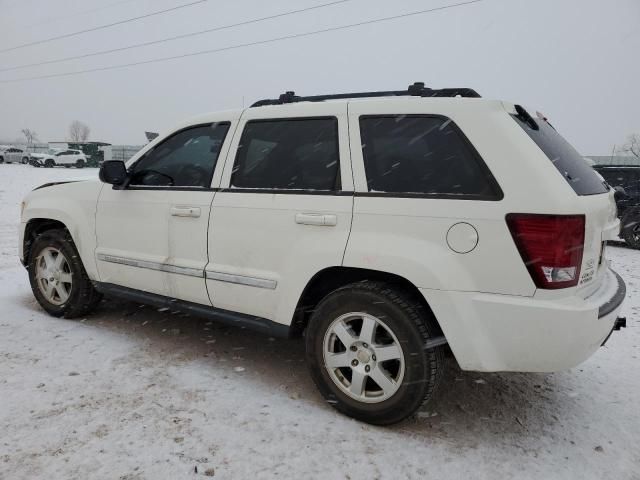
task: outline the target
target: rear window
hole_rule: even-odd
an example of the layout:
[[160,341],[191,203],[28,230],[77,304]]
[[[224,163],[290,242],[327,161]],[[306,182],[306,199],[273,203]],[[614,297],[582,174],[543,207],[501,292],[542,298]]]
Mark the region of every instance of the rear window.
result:
[[599,194],[607,192],[608,188],[582,156],[546,121],[541,119],[533,119],[521,106],[516,106],[519,115],[512,115],[516,121],[545,154],[573,189],[579,195],[588,195]]
[[364,116],[360,118],[360,125],[363,157],[369,191],[390,194],[424,195],[436,198],[494,200],[502,199],[502,193],[490,172],[476,151],[452,120],[441,116],[407,115],[395,115],[393,116]]

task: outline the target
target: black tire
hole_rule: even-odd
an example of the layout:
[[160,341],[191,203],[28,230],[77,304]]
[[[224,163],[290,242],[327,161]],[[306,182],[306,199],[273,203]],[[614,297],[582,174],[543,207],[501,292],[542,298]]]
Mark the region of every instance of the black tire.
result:
[[[305,335],[306,345],[306,357],[312,378],[326,401],[344,414],[365,422],[378,425],[387,425],[399,422],[412,414],[433,395],[443,370],[444,355],[442,347],[425,350],[426,340],[441,335],[437,323],[416,301],[387,284],[375,282],[359,282],[342,287],[327,295],[318,305],[310,321]],[[331,378],[324,364],[324,337],[332,322],[339,317],[350,312],[361,312],[382,319],[397,338],[402,347],[405,366],[404,376],[398,390],[389,398],[377,403],[368,403],[354,399],[342,391]]]
[[634,249],[640,249],[640,208],[633,208],[624,213],[621,222],[622,225],[621,230],[621,235],[628,246]]
[[1,155],[0,158],[0,164],[4,163],[4,159]]
[[79,160],[78,159],[75,166],[79,169],[84,168],[85,164],[85,161],[80,159]]
[[46,159],[44,163],[44,167],[47,168],[53,168],[55,165],[55,161],[52,159]]
[[22,160],[22,164],[28,164],[29,162],[29,158],[27,157],[23,157]]
[[[29,278],[33,294],[39,303],[50,315],[58,317],[73,318],[83,316],[92,311],[103,297],[94,287],[85,270],[73,241],[68,231],[58,229],[46,231],[37,237],[30,247],[28,265]],[[42,251],[49,246],[58,250],[66,257],[73,279],[68,299],[63,305],[57,305],[48,301],[41,291],[36,279],[36,263]]]

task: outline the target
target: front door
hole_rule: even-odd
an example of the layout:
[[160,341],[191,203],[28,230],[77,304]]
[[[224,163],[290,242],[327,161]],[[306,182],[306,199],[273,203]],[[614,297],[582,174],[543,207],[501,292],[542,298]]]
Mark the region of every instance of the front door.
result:
[[130,180],[127,188],[119,190],[104,186],[99,199],[96,222],[97,245],[96,258],[101,281],[178,299],[210,305],[204,278],[204,268],[207,262],[207,229],[213,196],[212,179],[218,158],[225,147],[225,140],[232,122],[222,121],[196,125],[175,132],[148,150],[128,167]]
[[326,104],[314,105],[314,117],[302,117],[300,106],[276,109],[256,107],[246,110],[238,127],[224,171],[221,190],[215,195],[209,229],[209,248],[210,262],[206,268],[207,285],[214,306],[288,324],[303,289],[314,274],[326,267],[341,265],[351,225],[353,183],[349,158],[346,104]]

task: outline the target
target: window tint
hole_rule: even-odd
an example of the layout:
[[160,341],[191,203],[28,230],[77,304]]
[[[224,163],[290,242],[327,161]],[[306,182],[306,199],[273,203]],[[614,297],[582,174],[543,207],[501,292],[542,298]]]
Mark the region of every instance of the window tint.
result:
[[524,109],[518,107],[528,118],[518,115],[512,115],[516,121],[545,154],[564,178],[578,195],[587,195],[605,193],[608,189],[584,158],[546,121],[533,119]]
[[452,121],[441,116],[421,116],[400,115],[396,116],[365,116],[360,119],[361,138],[364,163],[369,191],[430,194],[450,198],[472,197],[480,199],[498,199],[502,197],[500,189],[477,153]]
[[267,120],[250,121],[246,124],[239,144],[231,181],[231,186],[241,188],[313,190],[330,190],[339,189],[339,164],[337,124],[337,118],[315,118],[311,119]]
[[223,143],[229,127],[229,123],[214,123],[195,127],[183,130],[170,137],[145,154],[133,167],[131,185],[194,187],[209,187],[215,166]]

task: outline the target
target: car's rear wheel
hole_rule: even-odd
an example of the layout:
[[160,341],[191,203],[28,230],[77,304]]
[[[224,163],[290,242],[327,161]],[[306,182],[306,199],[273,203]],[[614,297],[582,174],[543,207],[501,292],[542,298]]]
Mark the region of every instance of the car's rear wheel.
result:
[[360,420],[379,425],[396,423],[413,414],[423,402],[432,396],[443,368],[443,353],[441,347],[425,349],[426,341],[439,334],[436,323],[419,304],[399,291],[384,284],[375,282],[360,282],[343,287],[331,293],[320,302],[311,318],[306,334],[306,354],[312,377],[326,401],[341,412]]
[[627,211],[623,216],[621,220],[622,227],[621,228],[621,235],[629,247],[636,249],[640,249],[640,208],[634,208]]
[[44,166],[47,168],[51,168],[55,166],[55,164],[54,160],[50,159],[46,159],[44,163]]
[[30,250],[28,265],[30,282],[33,293],[40,305],[51,315],[72,318],[84,315],[90,312],[100,300],[101,296],[94,288],[83,266],[78,253],[69,234],[66,230],[49,230],[38,236],[34,241]]
[[0,164],[4,163],[4,159],[1,155],[0,158]]
[[85,161],[81,159],[78,159],[76,163],[75,167],[80,169],[85,167]]
[[29,158],[27,157],[23,157],[22,160],[22,164],[28,164],[29,162]]

